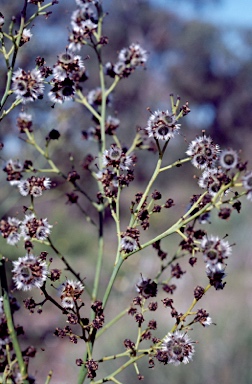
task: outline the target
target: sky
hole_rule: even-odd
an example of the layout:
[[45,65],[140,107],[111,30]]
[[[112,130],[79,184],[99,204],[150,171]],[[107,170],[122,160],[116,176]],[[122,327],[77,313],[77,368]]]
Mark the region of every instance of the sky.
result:
[[[181,6],[178,7],[179,1],[161,0],[151,0],[154,5],[156,5],[168,8],[179,14],[181,16],[187,18],[191,18],[195,17],[219,25],[227,26],[248,27],[252,27],[252,0],[220,0],[220,4],[215,4],[209,5],[199,11],[194,10],[190,3],[182,2]],[[179,9],[183,9],[183,12],[180,12]]]

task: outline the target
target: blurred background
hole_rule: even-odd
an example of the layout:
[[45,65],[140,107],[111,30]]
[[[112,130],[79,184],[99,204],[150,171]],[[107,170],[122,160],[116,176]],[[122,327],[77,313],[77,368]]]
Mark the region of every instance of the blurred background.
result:
[[[166,164],[183,157],[190,141],[204,129],[222,148],[230,147],[240,150],[242,159],[248,160],[251,168],[252,131],[252,4],[250,0],[233,1],[223,0],[127,0],[103,0],[104,8],[108,13],[104,21],[104,33],[110,41],[104,49],[104,63],[117,60],[117,53],[132,42],[138,42],[150,55],[145,69],[138,70],[127,79],[122,80],[116,90],[109,113],[117,116],[121,122],[119,137],[127,147],[135,135],[137,127],[145,127],[150,114],[146,109],[170,109],[169,94],[180,95],[183,105],[188,99],[191,113],[182,120],[181,134],[173,140],[164,160]],[[252,382],[252,329],[251,270],[252,266],[251,237],[251,204],[244,199],[240,215],[234,212],[228,222],[222,221],[215,214],[211,218],[211,224],[206,225],[206,230],[221,237],[229,234],[228,241],[235,245],[228,264],[227,285],[223,291],[211,290],[197,307],[206,309],[216,324],[206,329],[197,324],[189,336],[198,342],[193,362],[188,365],[176,367],[156,364],[155,369],[148,369],[147,360],[140,362],[140,371],[145,377],[145,383],[230,384],[247,384]],[[83,140],[81,132],[93,125],[89,113],[81,106],[71,102],[53,107],[45,92],[44,100],[23,106],[25,111],[32,114],[35,134],[42,146],[51,129],[57,129],[61,135],[60,140],[52,144],[52,158],[66,174],[74,167],[81,176],[81,183],[89,195],[95,196],[96,190],[87,171],[82,166],[84,157],[96,149],[96,144]],[[55,188],[36,201],[37,213],[53,224],[52,240],[77,270],[85,277],[87,286],[92,282],[96,260],[96,246],[93,227],[84,220],[76,206],[67,204],[66,193],[71,193],[71,188],[59,178],[52,177]],[[70,345],[69,341],[53,337],[54,328],[66,325],[60,314],[47,303],[43,313],[30,315],[23,308],[16,314],[17,322],[24,325],[26,333],[22,340],[24,346],[32,344],[38,347],[37,357],[31,361],[31,372],[37,379],[36,383],[43,384],[50,368],[54,370],[52,384],[75,383],[79,368],[75,364],[75,359],[83,356],[82,344]],[[71,15],[77,6],[73,0],[61,0],[51,10],[49,17],[35,20],[30,42],[21,48],[16,66],[28,70],[34,69],[36,56],[44,57],[48,66],[53,66],[59,53],[66,49]],[[174,198],[176,206],[152,219],[150,230],[143,234],[144,239],[152,238],[184,213],[191,195],[200,191],[193,176],[199,173],[188,164],[160,177],[155,186],[162,191],[163,199]],[[126,307],[136,294],[135,287],[141,273],[151,278],[158,271],[159,261],[151,248],[141,252],[125,264],[115,286],[115,291],[105,314],[107,322],[118,313],[118,302]],[[23,160],[32,159],[35,167],[46,166],[41,157],[19,138],[16,122],[20,107],[0,122],[0,141],[5,144],[1,154],[3,163],[10,158]],[[124,338],[136,339],[137,327],[133,318],[124,317],[110,333],[104,335],[97,344],[95,359],[122,351]],[[124,191],[122,198],[122,223],[128,225],[129,206],[136,192],[143,190],[155,166],[156,154],[149,153],[137,153],[136,179],[130,188]],[[180,312],[186,311],[192,301],[194,286],[207,284],[204,268],[200,263],[191,269],[185,259],[181,266],[188,271],[182,279],[175,282],[178,287],[174,297],[175,307]],[[22,206],[28,203],[5,180],[6,174],[1,171],[1,217],[16,215],[22,216]],[[114,258],[115,246],[115,229],[112,221],[108,216],[105,231],[105,253],[107,262],[103,265],[100,297],[106,287]],[[98,74],[93,52],[86,47],[81,52],[90,77],[83,87],[84,95],[98,85]],[[20,1],[1,0],[0,10],[5,17],[6,23],[14,16],[20,20]],[[163,308],[160,301],[158,315],[158,336],[164,335],[173,325],[168,309]],[[8,247],[4,239],[0,238],[1,252],[12,261],[25,253],[22,247]],[[172,257],[180,239],[175,236],[162,241],[162,248]],[[130,368],[117,378],[124,383],[138,383],[134,370]],[[6,72],[5,63],[0,60],[0,87],[3,94]],[[117,362],[101,365],[101,374],[107,374],[117,366]],[[79,203],[97,220],[84,198],[79,195]],[[63,268],[61,264],[54,258],[53,267]],[[35,7],[30,3],[28,14],[34,13]],[[36,247],[36,253],[46,249]],[[21,302],[25,295],[18,295]]]

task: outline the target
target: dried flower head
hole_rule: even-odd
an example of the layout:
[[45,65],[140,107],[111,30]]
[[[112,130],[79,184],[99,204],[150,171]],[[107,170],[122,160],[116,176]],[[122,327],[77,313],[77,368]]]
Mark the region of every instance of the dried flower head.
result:
[[71,79],[75,78],[77,74],[79,74],[83,75],[83,69],[85,72],[85,68],[82,60],[80,56],[76,55],[75,55],[69,50],[66,51],[66,52],[59,54],[57,62],[54,66],[53,71],[54,78],[61,81],[64,81],[67,77]]
[[50,179],[49,178],[32,176],[32,177],[25,180],[20,180],[17,185],[21,195],[24,196],[31,195],[35,197],[41,196],[43,191],[49,189],[50,189],[51,183]]
[[151,279],[145,278],[142,276],[141,275],[141,279],[136,285],[137,292],[139,292],[141,296],[147,299],[151,297],[156,297],[157,293],[157,286],[156,282],[152,281]]
[[67,77],[62,81],[55,79],[51,83],[53,87],[49,93],[48,94],[49,97],[52,102],[62,104],[63,102],[73,100],[75,93],[75,82]]
[[132,157],[125,154],[122,149],[115,144],[112,144],[109,150],[105,150],[103,156],[103,163],[104,167],[108,167],[111,166],[114,168],[119,168],[122,170],[128,170],[132,164],[133,162]]
[[252,201],[252,171],[251,171],[247,173],[243,176],[242,180],[243,186],[246,190],[248,190],[247,197],[248,200]]
[[187,335],[186,333],[175,331],[174,333],[170,333],[163,339],[162,346],[162,351],[166,354],[167,358],[167,363],[172,364],[176,366],[181,363],[188,364],[192,358],[195,351],[193,343]]
[[24,166],[19,160],[15,160],[9,159],[5,164],[3,168],[3,171],[7,173],[7,181],[9,181],[11,185],[15,185],[22,177],[22,171],[24,170]]
[[21,112],[18,117],[17,120],[17,125],[19,129],[20,133],[24,133],[26,128],[29,132],[31,132],[33,131],[31,127],[32,127],[32,117],[31,115],[24,112]]
[[237,151],[236,151],[232,149],[225,149],[220,152],[219,159],[220,166],[225,169],[230,169],[235,168],[238,163],[239,158],[238,155]]
[[230,181],[229,177],[220,169],[214,168],[212,169],[207,169],[205,170],[200,178],[198,183],[200,187],[208,190],[208,192],[211,196],[215,196],[219,191],[224,183],[224,185],[225,185],[229,183]]
[[76,300],[80,298],[80,296],[84,290],[84,286],[81,282],[77,281],[67,280],[63,285],[62,291],[61,294],[61,303],[64,308],[70,309],[74,308],[74,303],[75,305]]
[[16,95],[17,99],[20,99],[24,103],[35,100],[43,94],[44,87],[43,80],[44,80],[41,74],[40,70],[36,69],[26,72],[22,69],[19,69],[13,73],[12,79],[13,83],[12,86],[13,91]]
[[50,233],[50,230],[53,226],[48,223],[47,218],[43,219],[37,219],[33,213],[29,215],[24,216],[26,217],[25,218],[21,224],[20,228],[21,230],[21,236],[23,236],[25,241],[30,239],[35,238],[42,241],[47,239]]
[[225,270],[226,266],[225,264],[221,263],[214,264],[210,263],[208,263],[206,267],[206,272],[207,276],[209,279],[209,283],[213,286],[214,286],[216,290],[224,289],[224,287],[226,283],[222,281],[226,276]]
[[211,137],[201,136],[192,141],[189,145],[188,149],[185,153],[189,156],[192,157],[192,164],[196,167],[201,169],[205,169],[206,167],[211,168],[213,167],[219,155],[220,150],[218,145],[214,143]]
[[160,140],[164,140],[166,141],[174,137],[174,134],[177,133],[180,128],[181,125],[177,123],[176,117],[172,114],[170,114],[168,110],[164,111],[162,111],[156,110],[150,117],[148,121],[146,130],[147,130],[149,137],[153,137],[156,139]]
[[20,220],[17,219],[12,217],[8,217],[7,221],[2,219],[0,225],[0,231],[3,237],[7,239],[7,243],[11,245],[16,245],[20,239],[19,226],[20,228]]
[[31,289],[35,287],[38,288],[42,287],[42,286],[45,281],[47,277],[48,271],[47,267],[46,262],[41,260],[37,257],[32,254],[28,254],[23,257],[19,257],[18,260],[13,262],[14,269],[12,270],[13,274],[13,280],[17,289],[26,291]]
[[223,264],[225,259],[226,259],[230,256],[232,251],[230,245],[227,241],[216,236],[211,235],[209,236],[204,236],[202,240],[201,241],[201,248],[203,255],[204,260],[207,265],[215,265],[219,263]]

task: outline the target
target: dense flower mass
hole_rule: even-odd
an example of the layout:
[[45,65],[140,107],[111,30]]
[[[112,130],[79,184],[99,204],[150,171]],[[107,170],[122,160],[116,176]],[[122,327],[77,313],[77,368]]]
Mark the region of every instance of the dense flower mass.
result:
[[30,195],[34,197],[38,197],[41,196],[43,191],[49,189],[50,189],[51,183],[50,179],[49,178],[32,176],[32,177],[25,180],[20,180],[17,185],[20,193],[23,197],[24,196]]
[[164,339],[162,343],[162,351],[164,352],[167,359],[166,363],[175,365],[176,366],[181,363],[188,364],[192,358],[195,351],[193,343],[187,335],[188,334],[181,332],[177,331],[173,333],[169,333]]
[[13,91],[16,95],[17,99],[19,99],[24,103],[35,100],[43,94],[44,88],[43,78],[40,71],[37,68],[27,72],[20,68],[13,73],[12,80],[13,82],[12,87]]
[[61,303],[64,308],[70,309],[74,308],[74,304],[76,300],[80,298],[80,296],[84,290],[84,286],[81,282],[77,281],[67,280],[63,285],[62,291],[61,294]]
[[122,77],[127,77],[138,67],[144,65],[147,60],[147,52],[138,44],[133,43],[128,47],[122,49],[119,53],[118,57],[118,61],[114,64],[108,62],[105,66],[105,73],[111,77],[115,77],[115,75]]
[[8,219],[6,220],[2,219],[0,225],[0,231],[3,237],[7,239],[7,243],[11,245],[15,245],[19,242],[20,238],[19,228],[21,223],[18,219],[12,217],[8,217]]
[[19,257],[17,261],[13,261],[13,265],[14,267],[12,271],[13,273],[13,280],[17,289],[26,291],[35,288],[41,288],[46,279],[48,272],[46,262],[41,260],[37,257],[32,254],[28,254],[23,257]]
[[201,248],[203,255],[204,261],[206,262],[207,266],[210,265],[214,265],[218,263],[224,263],[224,260],[228,258],[231,255],[232,251],[229,242],[216,236],[211,235],[209,236],[204,236],[202,240],[201,241]]
[[146,130],[147,130],[149,137],[153,137],[158,140],[162,140],[166,141],[174,137],[174,134],[177,133],[180,128],[181,125],[177,123],[176,117],[172,114],[170,114],[168,110],[166,111],[159,111],[159,110],[154,112],[150,117],[148,121]]
[[30,239],[35,238],[42,241],[47,239],[46,238],[49,236],[52,225],[49,224],[46,218],[44,219],[37,219],[33,213],[32,214],[26,215],[20,227],[21,231],[21,236],[23,236],[25,241]]
[[218,158],[220,150],[218,145],[214,143],[211,137],[201,136],[192,141],[189,146],[187,152],[186,150],[186,154],[192,158],[192,164],[196,167],[202,169],[215,167],[214,166]]
[[[206,169],[205,169],[202,175],[199,179],[198,183],[200,187],[208,190],[208,192],[211,196],[215,196],[219,191],[221,189],[222,185],[227,185],[230,181],[229,177],[219,168],[210,168]],[[226,193],[228,192],[226,189]]]
[[122,148],[119,147],[114,144],[112,144],[109,150],[105,150],[104,154],[103,155],[103,163],[104,167],[111,166],[115,168],[118,168],[122,170],[128,170],[133,163],[133,161],[131,157],[126,155],[123,151]]

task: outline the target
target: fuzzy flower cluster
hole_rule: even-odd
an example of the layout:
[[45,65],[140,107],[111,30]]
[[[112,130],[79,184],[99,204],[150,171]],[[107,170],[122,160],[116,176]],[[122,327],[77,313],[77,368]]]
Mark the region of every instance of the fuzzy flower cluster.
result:
[[112,197],[117,196],[118,188],[122,188],[129,185],[129,184],[134,178],[133,171],[130,167],[134,166],[134,162],[135,158],[132,156],[128,156],[123,149],[119,147],[115,144],[111,144],[110,149],[104,151],[103,156],[103,170],[97,173],[97,178],[103,185],[104,194],[108,197]]
[[73,13],[71,17],[71,24],[72,30],[69,36],[69,49],[73,51],[80,50],[86,43],[93,35],[97,31],[98,23],[97,9],[99,6],[99,1],[76,0],[77,8]]
[[161,362],[165,364],[172,364],[176,366],[182,363],[187,364],[192,360],[195,351],[193,343],[187,335],[188,334],[178,331],[173,332],[175,333],[170,333],[164,338],[162,343],[161,350],[158,350],[155,357]]
[[140,233],[138,229],[128,227],[126,231],[125,232],[121,234],[121,251],[123,251],[126,253],[130,253],[134,251],[140,247],[139,243]]
[[210,284],[215,287],[216,290],[223,289],[225,285],[222,281],[225,276],[226,276],[225,272],[226,264],[225,260],[230,256],[232,251],[230,245],[227,241],[216,236],[211,235],[209,236],[204,236],[201,241],[200,247],[203,254],[203,258],[206,265],[206,272],[209,279]]
[[181,125],[177,123],[177,121],[176,117],[167,110],[166,111],[162,111],[156,110],[150,117],[147,124],[146,130],[149,136],[149,137],[153,137],[157,140],[161,140],[166,141],[174,137],[174,136],[179,130]]
[[16,218],[8,217],[7,220],[2,219],[0,223],[0,232],[3,237],[7,239],[7,243],[11,245],[16,245],[23,236],[24,241],[35,239],[42,241],[46,240],[50,233],[50,229],[53,227],[48,222],[46,218],[44,219],[37,219],[34,214],[30,214],[25,216],[25,220],[21,221]]
[[[220,191],[221,187],[229,184],[231,180],[229,171],[239,167],[239,157],[237,152],[232,149],[225,149],[221,151],[218,145],[214,143],[211,137],[207,137],[204,135],[193,140],[190,144],[185,154],[190,155],[192,164],[197,168],[201,169],[203,172],[199,179],[198,183],[201,188],[206,189],[211,196],[215,196]],[[228,188],[226,188],[224,193],[228,193]]]
[[80,56],[74,54],[69,48],[66,52],[59,54],[58,59],[56,63],[53,68],[53,78],[51,82],[52,88],[48,94],[49,97],[52,102],[62,103],[65,101],[73,99],[78,83],[87,80],[86,69]]
[[69,309],[73,309],[77,299],[79,299],[81,295],[84,290],[84,286],[81,282],[77,281],[67,280],[63,285],[63,287],[61,293],[61,304],[63,308]]
[[19,257],[17,261],[13,261],[13,280],[17,289],[25,291],[30,290],[34,288],[41,288],[43,284],[46,280],[48,273],[48,269],[45,261],[44,261],[30,253],[23,257]]
[[113,77],[117,76],[122,77],[128,77],[137,67],[142,66],[146,63],[147,59],[147,53],[139,44],[133,43],[128,47],[122,49],[119,53],[118,57],[118,61],[114,64],[108,62],[105,66],[105,73],[110,76]]
[[252,171],[248,172],[247,172],[242,179],[243,185],[243,186],[247,191],[247,199],[251,201],[252,201]]
[[213,168],[218,158],[218,157],[220,150],[218,145],[214,143],[211,137],[201,136],[192,141],[189,146],[187,151],[186,152],[187,155],[191,157],[192,164],[196,167],[200,169]]
[[20,68],[13,73],[12,80],[12,89],[17,99],[21,100],[24,104],[35,100],[39,98],[43,95],[44,87],[44,80],[39,69],[34,69],[27,72]]
[[50,189],[51,183],[50,179],[46,177],[37,177],[33,176],[31,177],[26,179],[22,179],[14,184],[18,185],[17,186],[21,195],[26,196],[30,195],[34,197],[38,197],[42,195],[43,191]]

